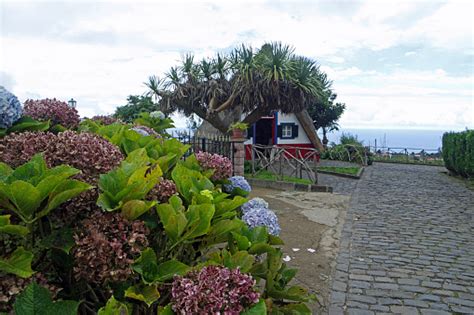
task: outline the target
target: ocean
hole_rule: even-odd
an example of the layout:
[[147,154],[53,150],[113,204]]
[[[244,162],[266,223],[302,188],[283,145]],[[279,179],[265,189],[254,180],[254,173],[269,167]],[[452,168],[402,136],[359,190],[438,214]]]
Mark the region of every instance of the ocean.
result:
[[[395,148],[406,148],[411,152],[415,152],[423,149],[430,152],[435,151],[442,147],[442,137],[444,133],[448,131],[438,130],[403,129],[402,129],[355,129],[347,128],[327,134],[330,142],[339,143],[339,139],[342,133],[348,133],[357,136],[359,140],[363,141],[363,144],[367,146],[374,146],[376,139],[378,148],[382,147]],[[318,132],[318,133],[322,140],[322,132]]]

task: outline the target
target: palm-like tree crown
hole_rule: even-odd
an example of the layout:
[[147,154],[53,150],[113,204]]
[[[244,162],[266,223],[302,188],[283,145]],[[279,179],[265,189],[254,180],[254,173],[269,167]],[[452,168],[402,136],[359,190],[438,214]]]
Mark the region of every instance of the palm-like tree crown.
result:
[[161,108],[167,111],[179,110],[188,115],[194,113],[206,120],[222,131],[226,130],[231,123],[245,117],[244,122],[252,123],[260,117],[273,111],[280,110],[285,113],[299,112],[318,99],[324,96],[326,75],[320,71],[316,62],[308,58],[295,55],[292,47],[278,43],[269,43],[256,50],[251,47],[243,45],[224,55],[219,54],[214,58],[201,60],[196,62],[191,54],[185,55],[180,66],[172,67],[162,80],[153,75],[146,84],[149,89],[149,95],[153,95],[161,104]]

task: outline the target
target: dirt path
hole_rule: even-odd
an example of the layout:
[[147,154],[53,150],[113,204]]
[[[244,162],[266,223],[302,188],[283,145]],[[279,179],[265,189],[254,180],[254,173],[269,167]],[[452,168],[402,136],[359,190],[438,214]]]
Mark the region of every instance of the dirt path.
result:
[[287,264],[300,269],[294,282],[307,288],[318,296],[319,304],[312,305],[314,315],[327,312],[329,292],[330,292],[331,274],[335,266],[335,260],[339,244],[339,240],[350,196],[337,194],[323,193],[293,192],[254,188],[250,197],[263,197],[269,204],[271,209],[275,211],[278,216],[282,231],[280,235],[285,242],[283,249],[285,258],[290,260]]

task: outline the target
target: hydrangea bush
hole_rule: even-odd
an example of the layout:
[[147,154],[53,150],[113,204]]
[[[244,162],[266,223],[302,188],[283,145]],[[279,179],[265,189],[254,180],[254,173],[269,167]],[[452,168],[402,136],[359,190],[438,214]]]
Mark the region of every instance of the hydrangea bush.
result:
[[218,181],[223,180],[228,178],[232,175],[233,171],[232,163],[229,158],[223,156],[218,154],[213,154],[206,152],[201,151],[196,154],[196,157],[198,161],[200,166],[205,170],[213,170],[214,172],[212,176],[212,180]]
[[74,276],[77,280],[83,279],[90,283],[101,284],[108,282],[113,282],[126,281],[132,274],[131,266],[134,261],[140,254],[141,250],[147,247],[148,243],[147,234],[150,233],[142,221],[136,221],[130,222],[118,213],[110,213],[96,212],[89,218],[84,220],[81,225],[76,231],[74,237],[75,244],[72,250],[75,262],[74,269]]
[[235,314],[246,312],[250,314],[283,313],[296,309],[302,314],[312,314],[305,304],[313,298],[304,288],[288,285],[296,271],[287,268],[282,260],[281,241],[277,236],[279,229],[278,222],[263,200],[254,199],[248,202],[242,195],[225,193],[228,189],[251,191],[244,178],[233,177],[231,160],[216,154],[200,153],[186,157],[189,147],[174,139],[150,137],[128,130],[133,126],[119,122],[109,125],[90,122],[82,132],[68,130],[57,134],[46,132],[32,132],[12,133],[0,139],[0,163],[0,186],[0,249],[0,310],[8,313],[24,307],[46,307],[53,314],[174,314],[208,313]]
[[0,86],[0,128],[8,128],[13,125],[13,123],[20,119],[22,115],[23,110],[21,104],[18,100],[17,97],[8,91],[2,86]]
[[210,266],[202,268],[200,271],[193,271],[182,277],[180,276],[175,277],[172,286],[172,299],[171,297],[172,309],[178,314],[186,315],[189,314],[221,314],[238,315],[246,308],[256,304],[259,300],[260,295],[254,287],[255,281],[250,274],[241,273],[239,269],[230,269],[217,266]]
[[60,101],[55,98],[51,99],[47,99],[35,100],[29,100],[25,101],[24,108],[24,114],[31,117],[36,120],[43,121],[50,120],[52,125],[60,125],[66,128],[77,128],[79,124],[80,120],[78,113],[76,109],[69,106],[66,102]]

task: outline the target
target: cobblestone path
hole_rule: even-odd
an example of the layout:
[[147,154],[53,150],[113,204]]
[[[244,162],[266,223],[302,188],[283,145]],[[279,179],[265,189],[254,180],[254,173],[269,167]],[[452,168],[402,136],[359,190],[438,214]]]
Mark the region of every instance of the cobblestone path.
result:
[[353,193],[341,238],[341,245],[333,280],[329,314],[375,314],[387,313],[410,314],[474,314],[474,191],[467,189],[463,183],[440,172],[445,169],[437,167],[385,164],[380,163],[368,168]]

